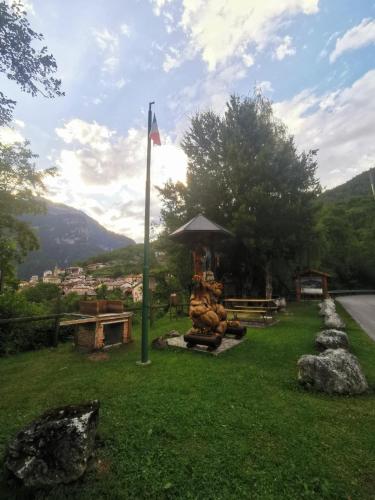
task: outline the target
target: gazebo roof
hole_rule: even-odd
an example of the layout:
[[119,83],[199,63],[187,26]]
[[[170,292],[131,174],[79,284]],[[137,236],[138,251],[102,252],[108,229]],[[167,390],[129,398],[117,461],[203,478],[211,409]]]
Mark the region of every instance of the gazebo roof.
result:
[[172,238],[187,242],[191,241],[192,242],[198,238],[217,237],[233,236],[232,233],[215,222],[211,221],[201,214],[198,215],[174,231],[170,236]]
[[321,271],[313,269],[309,268],[311,269],[307,269],[297,274],[297,276],[304,277],[304,276],[317,275],[322,276],[331,277],[331,274]]

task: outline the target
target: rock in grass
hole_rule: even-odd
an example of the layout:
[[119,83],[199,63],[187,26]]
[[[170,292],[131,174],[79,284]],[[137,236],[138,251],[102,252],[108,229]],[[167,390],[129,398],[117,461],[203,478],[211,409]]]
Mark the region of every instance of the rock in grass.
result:
[[153,340],[151,344],[153,349],[155,349],[162,350],[168,348],[168,344],[166,340],[163,336],[161,336],[154,339]]
[[343,349],[328,349],[318,355],[304,355],[298,361],[298,378],[300,383],[308,389],[320,391],[330,394],[353,395],[360,394],[366,391],[368,388],[367,382],[356,357]]
[[89,460],[93,453],[96,433],[99,417],[99,401],[92,401],[84,404],[67,406],[49,410],[17,434],[7,447],[5,458],[5,467],[10,476],[19,479],[27,488],[39,488],[52,487],[61,483],[69,483],[78,479],[84,474]]
[[323,351],[326,349],[335,349],[339,348],[348,349],[349,345],[348,337],[346,333],[342,331],[334,329],[327,329],[329,330],[324,330],[318,333],[315,340],[315,343],[318,350]]
[[172,330],[167,333],[166,332],[165,338],[172,338],[179,337],[181,336],[181,332],[180,334],[179,332],[175,330]]
[[346,325],[339,315],[335,312],[329,314],[325,316],[324,323],[327,328],[332,329],[340,329],[345,328]]
[[323,316],[329,315],[336,312],[335,303],[333,299],[329,298],[327,298],[322,301],[319,305],[320,310],[319,313],[322,317]]

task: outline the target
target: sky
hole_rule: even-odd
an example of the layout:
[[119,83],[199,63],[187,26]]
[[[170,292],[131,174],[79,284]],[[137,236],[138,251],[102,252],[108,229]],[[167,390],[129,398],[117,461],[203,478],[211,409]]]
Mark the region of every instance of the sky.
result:
[[[48,198],[81,209],[109,229],[142,242],[143,233],[148,101],[154,101],[162,144],[152,149],[152,186],[161,185],[169,179],[185,181],[187,159],[179,145],[192,117],[196,112],[211,109],[222,115],[229,94],[252,95],[256,86],[274,103],[275,114],[285,122],[300,151],[318,148],[318,175],[324,188],[334,187],[375,165],[375,0],[27,0],[23,1],[32,28],[44,34],[44,41],[56,59],[65,97],[47,99],[23,94],[15,84],[0,76],[1,90],[17,102],[12,128],[0,129],[0,140],[7,142],[29,139],[32,151],[39,155],[38,169],[56,165],[60,174],[48,182]],[[154,187],[151,194],[151,219],[156,227],[160,221],[160,200]]]

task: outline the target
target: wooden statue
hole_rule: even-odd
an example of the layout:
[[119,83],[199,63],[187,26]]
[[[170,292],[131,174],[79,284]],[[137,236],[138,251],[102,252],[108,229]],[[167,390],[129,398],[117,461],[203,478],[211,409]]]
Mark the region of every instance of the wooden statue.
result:
[[223,289],[222,284],[215,281],[205,281],[200,275],[194,275],[193,280],[194,286],[190,301],[189,316],[192,318],[193,326],[191,333],[196,333],[208,335],[217,335],[224,336],[227,325],[225,309],[218,301]]

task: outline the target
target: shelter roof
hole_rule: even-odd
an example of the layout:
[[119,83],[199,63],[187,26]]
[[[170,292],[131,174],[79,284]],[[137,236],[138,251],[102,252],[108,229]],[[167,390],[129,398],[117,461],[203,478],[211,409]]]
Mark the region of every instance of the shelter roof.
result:
[[232,236],[232,233],[218,224],[210,220],[201,214],[199,214],[188,222],[177,229],[170,235],[172,238],[190,234],[198,233],[217,234],[221,234],[224,236]]
[[301,276],[300,277],[304,276],[317,275],[322,276],[331,277],[331,274],[321,271],[313,269],[307,269],[302,272],[298,273],[297,272],[297,276]]

